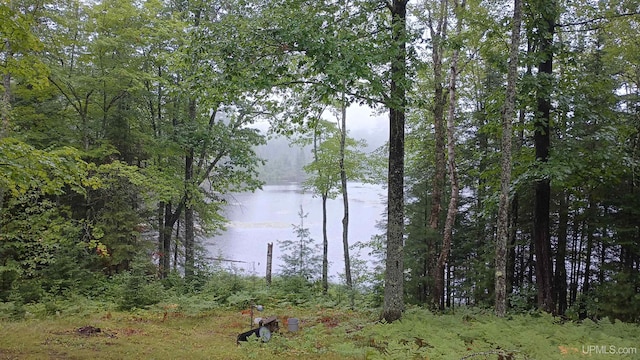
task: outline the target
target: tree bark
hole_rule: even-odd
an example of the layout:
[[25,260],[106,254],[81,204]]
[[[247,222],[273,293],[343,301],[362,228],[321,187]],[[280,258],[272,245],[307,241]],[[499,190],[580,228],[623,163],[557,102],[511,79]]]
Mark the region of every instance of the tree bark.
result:
[[[321,280],[323,292],[325,295],[328,291],[328,246],[327,223],[327,208],[328,190],[321,190],[322,208],[322,224],[323,246],[322,269],[322,278]],[[317,127],[318,121],[314,130],[313,139],[313,151],[314,161],[318,162],[318,137],[319,133]],[[318,171],[318,176],[321,176],[319,169]]]
[[433,107],[434,123],[435,149],[435,174],[433,186],[431,211],[429,223],[431,228],[436,231],[439,229],[439,222],[442,209],[442,200],[444,188],[446,170],[445,157],[445,118],[444,109],[446,102],[446,96],[444,92],[442,68],[442,61],[445,42],[447,34],[448,4],[448,0],[441,0],[438,21],[434,30],[430,17],[430,24],[431,36],[434,42],[432,54],[432,58],[434,74],[434,103]]
[[341,113],[340,148],[339,154],[340,158],[339,161],[341,184],[341,188],[343,203],[342,236],[344,257],[345,273],[346,285],[350,292],[351,307],[355,306],[354,302],[353,283],[352,279],[348,237],[349,219],[349,208],[348,193],[347,178],[345,164],[345,151],[347,130],[346,125],[346,105],[343,94]]
[[[442,292],[437,289],[437,282],[441,272],[438,268],[438,246],[441,240],[441,231],[442,201],[444,192],[446,171],[445,150],[445,118],[444,111],[446,103],[446,96],[444,91],[442,66],[444,47],[447,34],[448,0],[440,0],[438,11],[428,15],[428,23],[433,41],[432,58],[434,77],[434,86],[433,105],[432,109],[434,126],[434,150],[435,166],[431,189],[431,205],[428,219],[429,235],[425,237],[427,251],[425,256],[427,263],[426,275],[430,277],[432,281],[425,281],[424,297],[427,302],[430,297],[431,304],[436,307],[438,302],[433,300],[440,297]],[[436,19],[436,23],[434,28],[434,15]]]
[[387,237],[385,283],[384,294],[383,317],[387,322],[392,322],[401,318],[404,307],[404,271],[403,254],[404,232],[404,137],[406,94],[406,12],[407,0],[394,0],[390,6],[392,21],[392,51],[394,55],[391,60],[391,77],[389,99],[388,99],[390,130],[389,141],[388,188]]
[[550,190],[549,179],[538,181],[536,185],[536,198],[534,202],[535,211],[534,218],[534,243],[536,259],[535,267],[538,307],[542,310],[554,314],[555,308],[553,301],[553,286],[552,282],[553,276],[553,269],[549,230],[549,212]]
[[501,186],[497,224],[497,233],[495,257],[495,314],[500,317],[505,316],[507,307],[507,247],[509,236],[509,197],[511,180],[512,160],[512,118],[514,114],[520,37],[520,32],[522,17],[521,0],[514,0],[514,12],[512,20],[512,29],[505,103],[502,110],[502,138],[501,153],[502,157],[501,166]]
[[[537,37],[538,56],[542,59],[538,65],[538,85],[536,94],[537,108],[534,124],[534,141],[536,161],[544,164],[549,160],[550,140],[550,131],[551,93],[553,89],[552,75],[553,63],[553,38],[555,26],[555,0],[542,0],[541,6],[546,9],[540,15]],[[553,266],[550,239],[550,199],[551,193],[549,177],[536,181],[535,186],[534,215],[534,243],[536,259],[536,278],[538,307],[544,311],[552,313],[556,310],[553,302]]]

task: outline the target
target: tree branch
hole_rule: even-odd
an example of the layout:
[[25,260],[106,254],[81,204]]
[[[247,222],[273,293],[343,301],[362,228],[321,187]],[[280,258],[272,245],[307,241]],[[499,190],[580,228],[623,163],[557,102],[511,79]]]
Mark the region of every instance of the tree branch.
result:
[[387,104],[389,99],[387,95],[382,94],[382,99],[378,99],[362,95],[352,92],[339,90],[332,86],[320,81],[310,80],[292,80],[274,84],[275,87],[283,87],[291,85],[320,85],[329,87],[334,93],[342,92],[357,99],[372,103],[376,103],[382,105]]
[[[564,27],[577,26],[591,24],[599,22],[603,20],[611,20],[624,17],[631,16],[640,15],[640,12],[631,12],[629,13],[614,14],[613,16],[603,16],[587,20],[569,23],[559,24],[555,24],[555,27],[560,27],[560,28]],[[589,29],[594,31],[598,27]]]

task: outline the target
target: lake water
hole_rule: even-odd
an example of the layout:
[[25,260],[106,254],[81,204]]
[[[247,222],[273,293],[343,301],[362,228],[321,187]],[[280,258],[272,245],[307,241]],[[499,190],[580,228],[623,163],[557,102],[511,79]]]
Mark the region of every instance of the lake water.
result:
[[[273,273],[277,273],[282,263],[280,259],[281,253],[278,240],[296,240],[293,225],[300,225],[299,211],[301,206],[308,215],[304,220],[304,227],[309,229],[311,238],[321,246],[322,242],[322,200],[308,192],[303,192],[301,186],[297,184],[288,185],[267,185],[255,192],[237,193],[227,197],[228,204],[225,209],[225,215],[229,221],[226,231],[220,235],[208,238],[205,243],[210,255],[215,258],[223,258],[230,264],[249,273],[264,276],[266,272],[267,243],[273,243]],[[368,242],[374,234],[380,233],[375,224],[381,219],[385,210],[384,201],[386,193],[381,186],[356,183],[350,183],[348,188],[350,213],[349,236],[349,243]],[[335,199],[327,201],[327,219],[329,274],[336,281],[338,274],[344,273],[344,260],[342,240],[342,226],[343,208],[341,195]],[[369,260],[368,251],[363,251],[358,257]],[[357,254],[350,250],[351,257]]]

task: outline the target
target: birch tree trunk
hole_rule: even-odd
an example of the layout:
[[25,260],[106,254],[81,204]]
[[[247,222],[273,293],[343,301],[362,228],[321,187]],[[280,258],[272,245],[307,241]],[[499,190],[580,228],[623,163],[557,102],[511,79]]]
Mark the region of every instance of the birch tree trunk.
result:
[[9,120],[11,105],[11,91],[10,87],[11,83],[11,73],[9,72],[8,65],[13,55],[11,51],[11,43],[9,39],[5,39],[4,49],[4,53],[5,63],[7,64],[5,72],[3,75],[3,85],[4,89],[2,98],[2,102],[0,105],[1,120],[2,122],[0,129],[0,138],[4,138],[9,130]]
[[[451,247],[453,232],[453,228],[457,212],[457,205],[459,194],[459,187],[455,159],[455,139],[454,135],[455,127],[456,101],[456,89],[459,55],[460,51],[457,47],[453,53],[450,67],[449,84],[448,95],[449,93],[449,103],[447,117],[447,126],[446,130],[447,138],[447,153],[448,159],[447,164],[450,180],[451,197],[448,206],[444,230],[442,247],[437,262],[435,274],[435,282],[433,298],[433,302],[436,307],[442,309],[444,308],[444,272],[446,263],[448,259]],[[456,36],[460,35],[462,28],[462,19],[458,17],[456,27]],[[465,5],[464,0],[461,6],[456,0],[454,7],[455,11],[463,9]]]

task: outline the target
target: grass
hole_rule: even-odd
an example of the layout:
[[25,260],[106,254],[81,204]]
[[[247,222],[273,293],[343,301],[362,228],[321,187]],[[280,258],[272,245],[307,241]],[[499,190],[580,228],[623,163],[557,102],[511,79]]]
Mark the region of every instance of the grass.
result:
[[[304,309],[286,308],[278,309],[273,312],[265,311],[265,315],[276,315],[281,322],[281,331],[271,342],[264,344],[245,343],[236,346],[236,335],[250,329],[250,316],[237,310],[216,310],[195,314],[184,314],[179,307],[169,305],[155,309],[131,313],[110,311],[83,316],[74,315],[70,316],[56,315],[41,319],[29,319],[17,321],[0,321],[0,359],[245,359],[249,358],[270,359],[297,358],[301,356],[306,359],[344,359],[343,355],[324,350],[332,340],[329,334],[338,321],[359,319],[363,322],[369,321],[364,314],[324,309]],[[283,322],[289,317],[300,318],[300,332],[288,332]],[[92,326],[101,329],[99,333],[84,335],[77,331],[83,326]],[[308,350],[309,335],[316,333],[319,337]],[[313,328],[327,328],[321,332]]]
[[[236,345],[236,335],[249,329],[250,317],[237,309],[221,308],[191,312],[177,304],[163,304],[144,311],[122,312],[107,308],[76,313],[33,317],[18,321],[0,320],[0,359],[266,359],[561,359],[640,359],[640,326],[604,320],[597,323],[588,320],[580,324],[569,322],[563,323],[548,315],[517,315],[503,320],[475,309],[461,309],[450,315],[436,315],[419,308],[408,309],[401,321],[390,324],[379,323],[376,311],[367,310],[353,311],[346,309],[319,307],[267,306],[263,314],[278,316],[282,330],[267,343],[251,342]],[[289,317],[299,318],[300,331],[289,332],[285,323]],[[102,329],[99,333],[84,335],[77,331],[85,325]],[[612,354],[610,350],[631,352],[635,348],[637,353]]]

